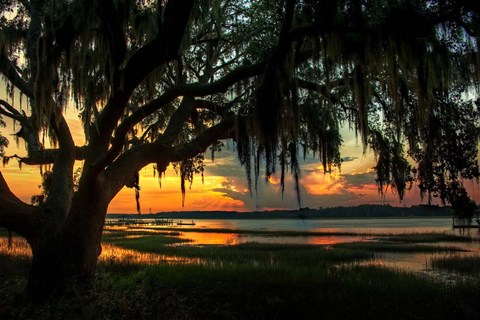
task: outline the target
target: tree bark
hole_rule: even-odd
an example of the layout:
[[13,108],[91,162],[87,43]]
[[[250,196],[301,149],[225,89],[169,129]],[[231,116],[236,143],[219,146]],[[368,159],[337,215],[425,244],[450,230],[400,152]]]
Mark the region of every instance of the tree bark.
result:
[[61,294],[71,286],[89,284],[94,277],[98,258],[101,252],[101,239],[108,202],[102,191],[95,186],[91,186],[83,191],[75,194],[70,211],[65,220],[58,221],[59,214],[50,215],[55,219],[49,221],[45,219],[41,233],[35,242],[31,244],[33,256],[27,287],[27,293],[32,299],[40,300],[55,294]]
[[36,231],[38,223],[38,220],[41,209],[24,203],[13,194],[9,188],[0,170],[0,225],[20,235],[30,242],[36,237]]
[[[59,202],[55,199],[49,199],[52,206],[46,205],[37,238],[31,244],[33,257],[31,269],[27,286],[27,294],[34,299],[41,299],[57,293],[61,293],[70,286],[78,284],[88,284],[94,277],[98,258],[101,252],[101,238],[108,204],[111,199],[106,196],[109,186],[104,184],[101,179],[85,181],[79,186],[79,190],[74,194],[66,214],[62,210],[66,207],[55,205]],[[59,183],[67,184],[65,180]],[[58,193],[60,198],[64,193]],[[61,212],[48,212],[56,210]]]
[[[101,251],[100,246],[101,232],[95,232],[95,228],[85,228],[84,232],[85,236],[83,240],[64,232],[57,234],[43,235],[32,247],[33,258],[27,286],[27,293],[32,299],[39,300],[49,297],[54,294],[62,294],[68,287],[78,284],[88,284],[94,277],[98,257]],[[82,225],[86,224],[82,221]]]

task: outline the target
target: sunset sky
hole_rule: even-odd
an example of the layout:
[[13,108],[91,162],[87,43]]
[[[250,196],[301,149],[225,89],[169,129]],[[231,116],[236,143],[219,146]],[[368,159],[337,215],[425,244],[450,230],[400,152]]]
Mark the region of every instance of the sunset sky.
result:
[[[142,213],[165,211],[196,211],[213,210],[246,211],[286,209],[298,209],[293,178],[287,174],[285,191],[282,197],[279,176],[275,176],[266,184],[264,174],[259,178],[257,191],[253,190],[250,196],[244,168],[237,161],[234,143],[226,141],[223,151],[216,154],[214,163],[206,154],[206,169],[204,183],[199,175],[195,177],[191,189],[187,189],[184,208],[182,205],[182,196],[180,190],[180,179],[170,165],[165,176],[159,180],[154,174],[152,166],[148,166],[140,172],[140,181],[141,191],[140,196]],[[344,160],[341,169],[329,174],[324,174],[319,160],[311,155],[301,162],[301,206],[311,208],[385,203],[395,206],[409,206],[422,203],[418,189],[415,185],[402,202],[389,189],[384,199],[378,193],[373,170],[374,162],[374,155],[369,149],[365,155],[354,133],[345,129],[343,134],[344,144],[341,154]],[[16,160],[12,159],[9,164],[0,169],[13,192],[25,202],[30,202],[31,195],[40,193],[40,171],[38,167],[24,166],[20,169]],[[109,213],[136,213],[134,189],[124,188],[109,205]],[[73,108],[66,116],[78,146],[83,144],[83,133],[82,126]],[[23,141],[17,146],[12,135],[15,131],[11,124],[0,131],[11,140],[6,155],[15,154],[26,155]],[[474,183],[468,181],[466,186],[472,196],[478,203],[480,199],[480,188]],[[5,99],[3,88],[0,88],[0,98]],[[76,168],[83,164],[77,161]]]

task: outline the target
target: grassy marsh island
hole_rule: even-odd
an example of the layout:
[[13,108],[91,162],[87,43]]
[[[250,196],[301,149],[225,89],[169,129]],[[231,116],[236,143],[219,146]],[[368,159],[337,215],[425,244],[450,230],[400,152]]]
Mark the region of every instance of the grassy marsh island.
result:
[[[100,314],[103,319],[312,319],[316,318],[343,319],[450,319],[454,318],[475,319],[480,318],[480,275],[478,271],[478,252],[464,256],[465,250],[461,243],[477,245],[475,237],[439,233],[368,234],[305,232],[281,232],[249,230],[179,228],[107,227],[103,239],[103,249],[93,286],[74,285],[68,292],[42,306],[29,303],[23,293],[30,262],[30,249],[24,240],[14,236],[11,248],[7,248],[8,239],[6,232],[0,232],[0,319],[97,319]],[[324,245],[263,243],[244,243],[228,245],[200,245],[188,240],[189,233],[208,232],[216,234],[238,234],[274,237],[325,236],[329,237],[356,236],[360,241]],[[391,253],[418,254],[431,254],[435,256],[426,265],[443,273],[452,271],[456,281],[445,282],[439,277],[429,276],[425,273],[401,268],[391,268],[381,262],[383,256]]]

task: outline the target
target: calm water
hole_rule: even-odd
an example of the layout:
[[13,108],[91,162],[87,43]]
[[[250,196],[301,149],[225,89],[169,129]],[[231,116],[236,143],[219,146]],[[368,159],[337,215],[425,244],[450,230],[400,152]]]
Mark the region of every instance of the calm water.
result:
[[[450,233],[459,233],[459,230],[453,230],[451,217],[430,217],[428,218],[373,218],[351,219],[309,219],[305,220],[297,219],[239,220],[217,220],[197,219],[193,228],[213,229],[211,232],[188,232],[182,233],[181,237],[189,239],[198,245],[233,245],[250,242],[286,244],[306,244],[329,245],[341,243],[360,241],[372,241],[372,234],[392,234],[429,232]],[[385,253],[373,263],[391,267],[423,272],[429,269],[428,263],[433,256],[442,254],[418,253]],[[360,233],[356,236],[340,236],[336,235],[318,236],[284,236],[258,235],[231,233],[217,233],[214,229],[251,230],[278,231],[329,232],[345,232]],[[433,245],[455,246],[468,251],[460,254],[464,255],[480,255],[480,242],[469,243],[459,242],[457,243],[438,243]],[[479,237],[478,229],[472,229],[464,232],[474,236]]]
[[244,220],[219,220],[201,219],[195,220],[195,228],[211,228],[209,229],[221,228],[237,230],[257,230],[280,231],[330,232],[382,233],[428,232],[445,232],[452,231],[452,220],[448,217],[431,217],[427,218],[375,218],[349,219],[272,219]]
[[[423,233],[428,232],[438,233],[467,234],[474,237],[478,241],[471,242],[431,243],[431,245],[446,246],[453,246],[467,251],[454,254],[467,255],[480,255],[479,229],[468,229],[464,231],[452,229],[452,220],[448,217],[437,217],[415,218],[408,217],[406,218],[360,218],[314,219],[241,219],[237,220],[231,219],[197,219],[194,226],[182,225],[172,227],[182,229],[192,229],[192,231],[180,232],[180,237],[191,241],[180,245],[234,245],[253,242],[260,243],[332,245],[342,243],[365,241],[374,241],[381,234]],[[446,255],[442,253],[400,253],[384,252],[372,263],[390,267],[413,270],[419,272],[431,271],[428,264],[433,256]],[[325,235],[280,235],[237,233],[236,230],[270,231],[288,231],[328,233]],[[231,232],[219,232],[219,229],[231,230]],[[339,235],[339,233],[352,233],[355,235]],[[192,220],[182,220],[189,224]],[[201,233],[194,229],[203,229]],[[163,229],[162,225],[154,228]]]
[[[452,221],[449,217],[433,218],[375,218],[353,219],[270,219],[244,220],[198,219],[195,226],[178,226],[183,229],[190,228],[212,230],[212,232],[188,232],[182,233],[181,237],[190,240],[199,245],[232,245],[250,242],[285,244],[322,244],[326,245],[339,243],[359,241],[367,241],[375,238],[375,234],[391,234],[432,232],[437,233],[458,233],[462,231],[452,229]],[[293,236],[285,235],[239,234],[234,232],[236,230],[275,231],[315,232],[330,233],[333,235],[297,235]],[[471,229],[464,232],[474,236],[479,236],[478,229]],[[332,233],[355,233],[358,235],[350,236],[336,235]],[[230,229],[233,233],[216,232],[216,229]]]

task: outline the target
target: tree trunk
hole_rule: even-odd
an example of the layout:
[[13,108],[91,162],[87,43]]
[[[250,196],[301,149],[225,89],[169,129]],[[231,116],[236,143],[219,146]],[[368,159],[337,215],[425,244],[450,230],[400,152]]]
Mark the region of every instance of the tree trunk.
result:
[[62,223],[50,220],[44,224],[45,228],[33,244],[31,242],[33,258],[27,286],[27,294],[34,299],[42,299],[62,292],[70,286],[78,284],[88,284],[94,277],[98,258],[101,252],[101,238],[108,203],[98,205],[98,198],[87,201],[81,201],[82,197],[76,197],[66,220]]
[[69,180],[59,181],[55,194],[50,193],[46,203],[41,206],[33,206],[25,204],[12,193],[8,187],[0,171],[0,224],[24,237],[29,243],[32,249],[32,264],[27,285],[27,293],[32,299],[39,300],[45,299],[56,293],[60,293],[73,283],[85,284],[94,277],[98,258],[101,252],[101,238],[106,214],[109,202],[120,188],[112,189],[110,181],[106,182],[103,176],[92,179],[84,179],[80,185],[78,191],[69,197],[72,193],[68,192]]
[[27,293],[31,298],[38,299],[46,298],[54,294],[63,292],[68,286],[76,281],[83,281],[88,279],[93,276],[94,269],[90,267],[96,260],[97,256],[90,256],[89,261],[85,261],[87,257],[77,248],[80,246],[67,238],[61,240],[54,236],[48,236],[41,240],[39,244],[32,246],[33,258],[27,286]]

